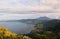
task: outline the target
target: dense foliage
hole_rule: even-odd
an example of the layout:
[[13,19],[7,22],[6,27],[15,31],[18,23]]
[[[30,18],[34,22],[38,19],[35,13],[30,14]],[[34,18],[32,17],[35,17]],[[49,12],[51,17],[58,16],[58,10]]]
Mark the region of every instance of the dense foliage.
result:
[[[35,29],[33,30],[28,34],[32,39],[60,39],[60,20],[53,20],[48,22],[52,22],[53,21],[53,23],[51,25],[53,25],[53,26],[50,26],[50,25],[48,27],[44,27],[44,25],[43,24],[37,24],[35,25]],[[45,28],[48,28],[45,30]],[[55,22],[56,21],[56,22]],[[48,23],[47,23],[48,24]],[[55,23],[55,24],[54,23]],[[54,25],[53,24],[54,24]]]
[[8,29],[1,27],[0,28],[0,39],[31,39],[31,38],[27,36],[19,35],[8,30]]

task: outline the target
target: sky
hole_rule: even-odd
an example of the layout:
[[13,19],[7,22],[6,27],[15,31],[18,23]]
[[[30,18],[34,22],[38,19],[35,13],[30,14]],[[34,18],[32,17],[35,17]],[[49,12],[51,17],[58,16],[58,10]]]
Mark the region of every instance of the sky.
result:
[[[0,0],[0,20],[12,20],[16,19],[14,20],[23,19],[30,19],[31,17],[31,19],[40,17],[41,16],[46,16],[52,18],[60,18],[60,0]],[[25,14],[23,14],[24,12]],[[27,13],[28,14],[26,14],[26,13]]]
[[60,12],[60,0],[41,0],[40,7],[41,12],[42,11],[51,12],[56,12],[54,13]]
[[53,19],[60,19],[60,13],[42,13],[36,14],[38,13],[34,14],[13,14],[7,13],[9,14],[5,13],[0,13],[0,19],[1,21],[10,20],[15,20],[28,19],[34,19],[42,17],[46,17],[45,16],[50,18]]
[[0,0],[0,11],[7,11],[11,12],[20,11],[33,11],[46,12],[54,12],[55,13],[60,12],[60,0]]
[[40,9],[40,0],[0,0],[0,10],[5,11],[39,11]]

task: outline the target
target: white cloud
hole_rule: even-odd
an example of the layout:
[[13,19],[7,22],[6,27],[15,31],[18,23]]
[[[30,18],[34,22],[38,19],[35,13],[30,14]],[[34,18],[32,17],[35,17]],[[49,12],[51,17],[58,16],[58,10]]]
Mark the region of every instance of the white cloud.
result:
[[41,8],[40,7],[41,11],[45,11],[49,12],[47,11],[56,12],[60,12],[60,0],[41,0],[41,6],[40,4]]
[[6,10],[9,11],[7,10],[14,11],[39,11],[40,4],[40,0],[0,0],[0,10]]
[[33,19],[39,17],[38,14],[11,14],[7,13],[9,14],[5,13],[0,13],[0,20],[15,20],[26,19]]
[[27,19],[33,19],[46,16],[47,17],[51,18],[54,19],[52,18],[56,19],[60,19],[60,13],[42,13],[36,14],[38,13],[34,14],[14,14],[4,13],[0,13],[0,20],[4,20],[2,21],[7,20],[14,20]]
[[0,12],[1,10],[5,11],[3,10],[8,11],[36,11],[49,12],[60,12],[60,0],[0,0]]

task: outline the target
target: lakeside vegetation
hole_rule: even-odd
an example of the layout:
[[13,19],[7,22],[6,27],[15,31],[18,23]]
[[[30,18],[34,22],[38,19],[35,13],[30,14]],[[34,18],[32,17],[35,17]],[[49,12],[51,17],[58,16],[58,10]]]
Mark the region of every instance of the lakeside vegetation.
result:
[[[4,27],[0,27],[0,39],[60,39],[60,20],[49,20],[50,21],[44,22],[45,24],[42,23],[37,23],[34,28],[30,33],[27,34],[17,34],[8,30],[7,28],[4,28]],[[46,24],[46,25],[45,25]],[[47,24],[48,24],[48,25]],[[46,25],[47,25],[47,26]]]
[[[35,25],[35,29],[31,31],[28,35],[29,36],[33,39],[60,39],[60,20],[51,20],[46,23],[50,26],[47,27],[46,25],[46,27],[42,24],[37,24]],[[50,22],[48,23],[54,22],[50,25],[54,25],[52,26],[51,26],[47,23]]]

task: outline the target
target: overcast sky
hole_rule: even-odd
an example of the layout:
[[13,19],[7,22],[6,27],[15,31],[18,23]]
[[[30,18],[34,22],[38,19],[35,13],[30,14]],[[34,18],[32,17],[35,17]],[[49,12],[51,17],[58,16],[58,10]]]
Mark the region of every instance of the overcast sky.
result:
[[39,11],[40,9],[40,0],[0,0],[0,10],[6,11],[10,10],[8,11]]
[[0,12],[1,10],[4,11],[36,11],[49,12],[60,12],[60,0],[0,0]]
[[60,12],[60,0],[40,0],[40,10],[42,11],[53,12]]
[[[36,18],[41,16],[46,16],[51,18],[60,18],[60,0],[0,0],[0,20],[14,20],[14,19],[27,19],[28,18],[30,19],[31,18],[32,19],[32,18]],[[25,11],[34,11],[34,14],[32,14],[32,12],[25,12]],[[27,14],[21,14],[21,13],[27,13]],[[36,13],[35,11],[37,11]],[[15,13],[13,14],[13,12]],[[18,12],[18,11],[20,11]],[[22,12],[21,12],[22,11]],[[2,13],[3,12],[3,13]],[[51,13],[50,13],[51,12]],[[19,14],[18,13],[19,13]],[[40,14],[39,14],[40,13]]]
[[60,13],[42,13],[36,14],[38,13],[34,14],[11,14],[7,13],[9,14],[5,13],[0,13],[0,20],[4,20],[2,21],[7,20],[15,20],[28,19],[33,19],[46,16],[47,17],[54,19],[60,19]]

